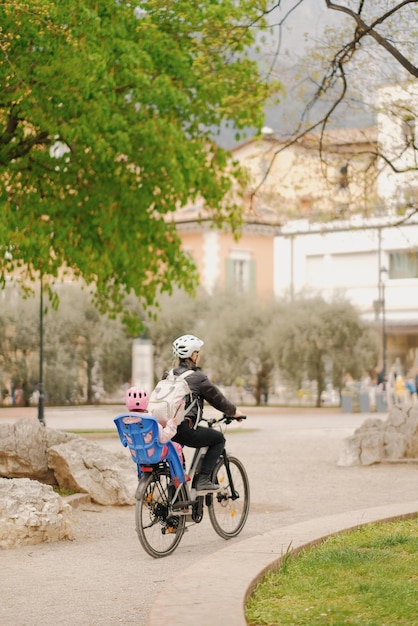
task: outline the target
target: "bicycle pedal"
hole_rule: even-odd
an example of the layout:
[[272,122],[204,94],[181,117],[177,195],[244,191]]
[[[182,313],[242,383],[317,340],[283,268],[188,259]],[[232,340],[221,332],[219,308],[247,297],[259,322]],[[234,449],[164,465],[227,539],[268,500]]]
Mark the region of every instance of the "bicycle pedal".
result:
[[173,511],[181,511],[189,508],[194,502],[193,500],[189,500],[187,501],[177,501],[173,503],[172,507]]

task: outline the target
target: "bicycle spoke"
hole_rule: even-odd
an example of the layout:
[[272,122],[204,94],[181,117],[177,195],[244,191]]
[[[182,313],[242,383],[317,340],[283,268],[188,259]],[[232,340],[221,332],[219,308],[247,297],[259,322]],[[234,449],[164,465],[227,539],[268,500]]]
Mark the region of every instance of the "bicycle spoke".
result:
[[212,501],[209,505],[209,514],[212,525],[215,531],[222,537],[226,539],[237,536],[241,531],[244,526],[248,516],[249,508],[249,484],[247,475],[244,467],[240,461],[234,457],[229,457],[229,469],[232,477],[233,487],[233,491],[228,475],[226,467],[223,461],[216,468],[215,475],[220,486],[219,490],[214,493],[212,497]]
[[[140,542],[147,553],[156,558],[170,554],[175,550],[181,539],[184,532],[185,524],[185,517],[171,513],[168,495],[169,491],[170,477],[168,473],[163,471],[150,474],[141,478],[137,493],[136,512],[136,528]],[[178,498],[185,499],[185,493],[181,491]]]

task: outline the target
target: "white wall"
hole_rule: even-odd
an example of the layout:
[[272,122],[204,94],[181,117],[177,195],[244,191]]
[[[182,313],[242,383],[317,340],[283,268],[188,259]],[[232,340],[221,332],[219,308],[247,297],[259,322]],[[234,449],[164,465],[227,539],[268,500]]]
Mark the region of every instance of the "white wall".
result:
[[[384,222],[376,223],[376,227],[370,228],[371,223],[365,221],[362,229],[358,227],[339,232],[317,233],[313,224],[309,234],[294,234],[293,238],[281,236],[275,239],[275,294],[278,298],[290,292],[319,293],[328,299],[339,293],[345,295],[368,318],[374,318],[373,300],[379,300],[379,268],[389,266],[388,252],[414,249],[418,251],[418,225],[384,228]],[[386,279],[385,296],[388,321],[412,321],[418,324],[418,279],[404,279]]]
[[203,233],[203,274],[202,281],[205,288],[208,293],[212,293],[219,280],[220,268],[219,262],[220,252],[220,237],[218,231],[211,231]]

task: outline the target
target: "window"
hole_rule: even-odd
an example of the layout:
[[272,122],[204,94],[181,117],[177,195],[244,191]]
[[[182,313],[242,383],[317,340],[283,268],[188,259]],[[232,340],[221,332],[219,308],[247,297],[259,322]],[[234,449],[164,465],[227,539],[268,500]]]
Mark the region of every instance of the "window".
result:
[[346,164],[339,168],[339,174],[338,185],[340,189],[347,189],[349,185],[348,174],[348,164]]
[[412,278],[418,278],[418,251],[403,251],[401,252],[391,252],[389,255],[389,276],[391,279]]
[[244,260],[236,259],[232,261],[233,275],[233,282],[234,286],[238,288],[239,291],[246,291],[248,287],[249,283],[249,262]]
[[250,252],[246,251],[233,250],[226,262],[226,266],[227,286],[239,292],[244,293],[253,290],[255,285],[255,262],[251,258]]

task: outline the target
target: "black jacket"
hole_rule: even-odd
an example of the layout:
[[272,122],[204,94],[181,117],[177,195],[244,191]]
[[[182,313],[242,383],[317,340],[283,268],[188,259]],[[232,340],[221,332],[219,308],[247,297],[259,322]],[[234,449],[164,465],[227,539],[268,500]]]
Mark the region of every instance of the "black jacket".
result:
[[[206,401],[217,410],[229,416],[235,415],[236,411],[236,406],[225,397],[216,385],[214,385],[204,373],[196,366],[189,368],[186,363],[181,362],[173,371],[175,375],[179,375],[192,368],[193,372],[186,379],[193,396],[197,398],[197,403],[191,409],[187,417],[189,417],[195,422],[198,412],[198,404],[203,411],[204,400]],[[164,378],[169,374],[166,371]]]

